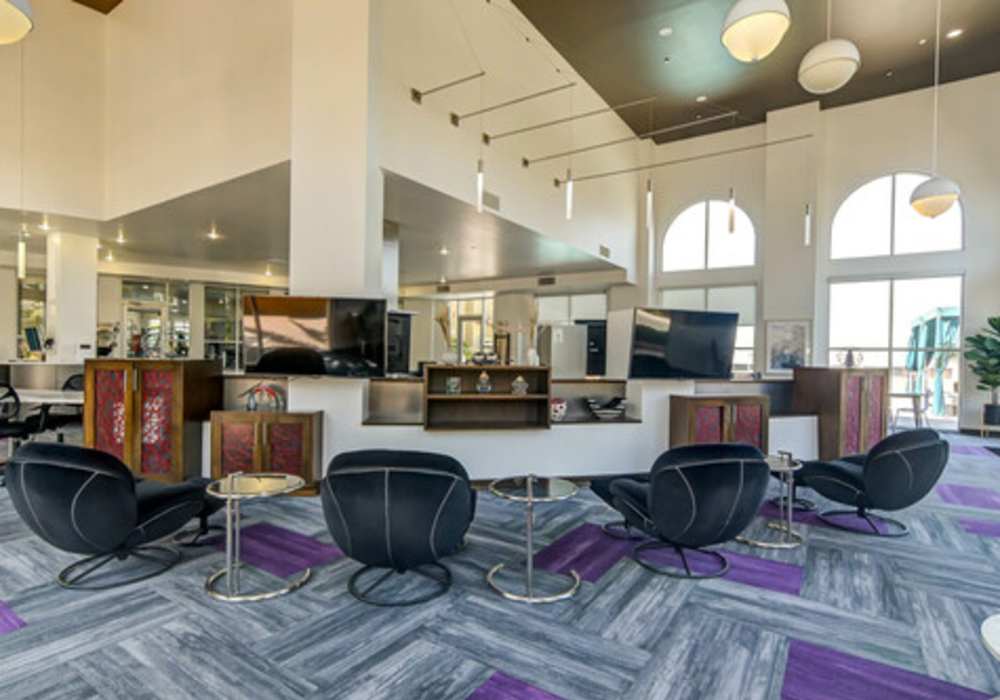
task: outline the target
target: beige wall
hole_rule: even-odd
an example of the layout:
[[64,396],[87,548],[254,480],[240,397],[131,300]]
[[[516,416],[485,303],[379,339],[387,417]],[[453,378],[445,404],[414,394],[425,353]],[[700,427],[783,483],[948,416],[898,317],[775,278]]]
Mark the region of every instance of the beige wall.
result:
[[105,50],[105,22],[102,15],[78,4],[64,0],[34,0],[36,30],[19,44],[0,46],[0,186],[0,208],[20,209],[21,63],[23,57],[24,167],[24,210],[99,218],[103,207],[104,188]]

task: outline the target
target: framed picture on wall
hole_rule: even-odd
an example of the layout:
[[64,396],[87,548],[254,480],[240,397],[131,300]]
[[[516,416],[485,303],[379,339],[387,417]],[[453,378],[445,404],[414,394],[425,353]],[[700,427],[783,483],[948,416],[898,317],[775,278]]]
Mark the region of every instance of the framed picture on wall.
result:
[[795,367],[806,366],[811,362],[811,322],[807,320],[791,320],[787,321],[767,321],[766,329],[767,373],[790,374]]

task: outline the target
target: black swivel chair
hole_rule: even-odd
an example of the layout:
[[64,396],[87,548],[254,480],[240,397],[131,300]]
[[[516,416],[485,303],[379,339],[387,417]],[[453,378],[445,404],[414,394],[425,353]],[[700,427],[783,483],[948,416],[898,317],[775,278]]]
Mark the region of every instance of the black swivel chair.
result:
[[[96,450],[56,443],[31,442],[18,449],[8,466],[7,487],[14,507],[29,528],[48,543],[62,550],[88,556],[57,574],[57,582],[66,588],[99,590],[116,587],[147,579],[167,571],[180,560],[180,553],[172,547],[152,543],[175,533],[202,510],[206,490],[200,482],[166,485],[151,481],[136,482],[128,468],[113,456]],[[124,560],[133,557],[142,560],[148,565],[134,568],[110,581],[89,579],[96,571],[115,559]]]
[[4,486],[6,479],[6,468],[14,452],[22,442],[29,440],[39,427],[44,427],[44,424],[33,419],[25,420],[19,420],[22,406],[19,396],[11,384],[3,383],[0,386],[0,439],[7,440],[7,459],[0,467],[0,486]]
[[[68,427],[83,426],[83,408],[79,406],[47,406],[42,408],[44,415],[44,426],[46,430],[57,431],[57,438],[59,442],[63,441],[63,430]],[[62,391],[85,391],[84,374],[74,374],[67,378],[61,387]]]
[[[451,571],[439,561],[460,549],[475,512],[476,497],[463,466],[453,458],[443,455],[415,451],[363,450],[340,454],[331,461],[321,489],[322,504],[326,521],[334,540],[347,556],[365,565],[350,578],[348,589],[359,601],[382,606],[402,606],[423,603],[446,593],[451,584]],[[408,599],[376,598],[371,593],[394,574],[403,574],[409,571],[417,572],[435,583],[434,590]],[[360,587],[362,576],[376,569],[387,570],[364,588]],[[420,569],[435,569],[438,576]]]
[[[795,479],[832,501],[852,506],[851,510],[829,510],[818,515],[822,520],[833,527],[870,535],[901,537],[908,534],[908,528],[898,520],[870,513],[873,509],[893,511],[904,509],[923,499],[934,488],[949,459],[949,444],[933,429],[918,429],[891,435],[874,446],[868,454],[846,456],[836,461],[807,461]],[[847,515],[857,516],[853,523],[844,523],[837,519]]]
[[[768,486],[770,471],[762,453],[754,447],[737,444],[712,444],[678,447],[663,453],[654,464],[646,481],[627,477],[613,479],[610,484],[613,505],[623,515],[628,526],[644,533],[650,538],[634,547],[633,557],[640,565],[656,573],[682,578],[698,579],[722,576],[729,570],[729,562],[721,553],[702,548],[732,540],[752,522],[764,500]],[[643,557],[643,552],[662,547],[672,547],[679,555],[684,571],[651,562]],[[706,573],[693,573],[685,550],[693,550],[713,557],[720,566]]]

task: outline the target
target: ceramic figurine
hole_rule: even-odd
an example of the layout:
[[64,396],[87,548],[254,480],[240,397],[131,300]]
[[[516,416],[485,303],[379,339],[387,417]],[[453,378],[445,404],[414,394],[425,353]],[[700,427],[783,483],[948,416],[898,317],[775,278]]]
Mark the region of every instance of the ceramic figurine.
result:
[[490,393],[493,388],[489,374],[484,370],[479,376],[477,381],[476,388],[479,393]]
[[512,383],[512,394],[516,396],[526,396],[528,392],[529,384],[521,375],[518,375]]

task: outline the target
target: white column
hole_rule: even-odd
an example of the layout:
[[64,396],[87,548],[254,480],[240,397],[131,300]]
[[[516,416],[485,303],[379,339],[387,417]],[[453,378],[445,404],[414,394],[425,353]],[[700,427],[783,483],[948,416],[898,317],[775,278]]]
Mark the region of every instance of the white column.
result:
[[0,362],[17,359],[18,317],[19,310],[18,301],[18,288],[15,268],[0,267]]
[[383,244],[382,275],[383,292],[386,298],[390,310],[399,309],[399,277],[400,255],[400,242],[398,236],[384,238]]
[[201,283],[190,283],[188,291],[189,298],[190,346],[189,357],[193,359],[204,359],[205,344],[204,339],[205,317],[205,285]]
[[77,363],[96,354],[97,300],[97,239],[74,234],[56,233],[46,238],[47,252],[46,295],[47,308],[46,327],[46,336],[54,341],[54,347],[47,352],[47,362]]
[[382,296],[382,178],[377,159],[377,110],[372,107],[377,91],[380,20],[377,13],[382,0],[353,0],[344,3],[325,0],[294,0],[292,34],[291,144],[290,293],[298,295],[323,295]]

